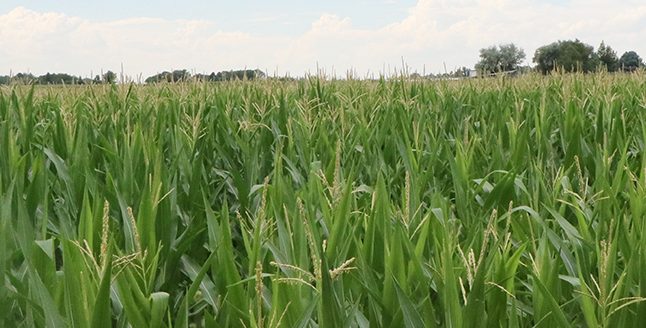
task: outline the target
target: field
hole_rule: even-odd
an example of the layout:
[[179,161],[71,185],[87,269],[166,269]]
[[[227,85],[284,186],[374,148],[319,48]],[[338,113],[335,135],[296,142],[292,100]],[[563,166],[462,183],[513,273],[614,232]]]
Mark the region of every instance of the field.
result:
[[403,79],[372,81],[328,81],[314,78],[298,82],[252,81],[145,86],[129,85],[70,87],[2,87],[0,97],[0,327],[606,327],[641,327],[646,320],[646,169],[646,74],[560,75],[454,81],[414,81]]

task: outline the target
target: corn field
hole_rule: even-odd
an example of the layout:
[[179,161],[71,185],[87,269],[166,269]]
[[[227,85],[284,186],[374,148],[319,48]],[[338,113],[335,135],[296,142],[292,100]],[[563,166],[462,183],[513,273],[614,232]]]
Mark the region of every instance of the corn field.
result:
[[0,327],[593,327],[641,327],[646,320],[646,84],[644,72],[633,74],[557,75],[451,81],[413,81],[401,78],[372,81],[309,79],[295,82],[253,81],[178,84],[45,87],[13,86],[0,88]]

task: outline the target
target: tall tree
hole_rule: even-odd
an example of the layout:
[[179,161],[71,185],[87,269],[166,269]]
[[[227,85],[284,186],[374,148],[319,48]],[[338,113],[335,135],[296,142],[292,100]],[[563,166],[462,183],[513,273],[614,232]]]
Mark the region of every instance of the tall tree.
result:
[[476,65],[476,70],[486,73],[492,73],[504,71],[509,71],[517,69],[520,64],[525,58],[525,54],[523,50],[512,43],[497,46],[495,45],[480,50],[480,60]]
[[516,70],[522,62],[526,57],[525,53],[523,49],[519,48],[513,43],[502,45],[499,48],[501,59],[501,66],[504,71]]
[[606,45],[604,41],[602,41],[598,48],[597,53],[598,58],[601,65],[605,66],[608,72],[615,72],[619,67],[619,61],[616,53],[611,47]]
[[116,82],[116,74],[110,70],[103,74],[103,83],[111,84]]
[[559,44],[555,42],[541,47],[536,50],[533,58],[533,62],[537,64],[537,69],[543,73],[547,73],[554,70],[557,66],[556,63],[558,59],[560,53],[560,49]]
[[595,70],[598,62],[598,60],[593,47],[576,39],[576,40],[559,41],[541,47],[536,50],[533,60],[537,65],[537,69],[543,73],[548,73],[558,68],[562,69],[566,72],[572,72],[576,71],[589,72]]
[[628,51],[623,54],[619,60],[619,66],[625,71],[634,71],[639,68],[643,66],[644,64],[640,56],[634,51]]

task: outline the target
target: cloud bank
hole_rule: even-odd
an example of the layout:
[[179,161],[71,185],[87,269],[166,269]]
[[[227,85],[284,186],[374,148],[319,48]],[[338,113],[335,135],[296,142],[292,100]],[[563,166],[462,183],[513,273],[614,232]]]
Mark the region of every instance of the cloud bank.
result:
[[402,68],[402,61],[413,71],[438,72],[476,64],[479,49],[493,44],[512,42],[525,49],[530,63],[535,48],[556,40],[577,38],[596,47],[603,39],[620,54],[631,49],[646,57],[646,4],[629,0],[616,1],[580,0],[544,2],[536,0],[419,0],[404,19],[373,29],[357,28],[350,17],[340,17],[332,13],[322,13],[306,30],[299,34],[269,36],[231,30],[212,21],[194,20],[174,20],[140,17],[110,21],[95,21],[60,13],[40,12],[18,7],[0,17],[0,74],[30,71],[37,75],[49,72],[65,72],[85,76],[109,69],[119,71],[122,64],[126,75],[144,77],[164,70],[188,68],[198,73],[243,68],[260,68],[271,74],[301,75],[306,72],[315,72],[318,66],[330,74],[342,74],[351,69],[359,75],[376,74]]

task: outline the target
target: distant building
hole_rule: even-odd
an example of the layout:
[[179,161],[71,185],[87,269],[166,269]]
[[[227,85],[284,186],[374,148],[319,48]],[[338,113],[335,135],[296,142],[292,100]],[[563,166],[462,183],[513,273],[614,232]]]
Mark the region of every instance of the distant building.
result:
[[474,78],[478,76],[477,70],[473,69],[469,69],[466,76],[470,78]]

